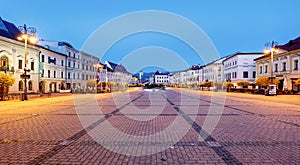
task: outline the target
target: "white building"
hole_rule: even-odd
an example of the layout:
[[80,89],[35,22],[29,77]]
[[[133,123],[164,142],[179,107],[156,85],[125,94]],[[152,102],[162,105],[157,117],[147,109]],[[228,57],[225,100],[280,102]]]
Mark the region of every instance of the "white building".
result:
[[88,80],[96,78],[98,73],[97,72],[97,64],[99,64],[99,58],[89,54],[85,52],[80,51],[79,54],[79,55],[81,58],[81,75],[80,79],[81,89],[83,89],[85,92],[87,88],[87,84]]
[[226,57],[222,57],[224,58],[221,58],[205,65],[202,69],[202,77],[201,79],[205,81],[216,82],[224,82],[223,65],[223,60],[227,58]]
[[116,88],[111,90],[118,90],[126,88],[130,82],[132,78],[132,74],[129,73],[124,66],[120,64],[116,64],[112,62],[108,61],[105,61],[105,66],[106,64],[107,68],[105,71],[106,72],[105,77],[105,81],[108,82],[112,83],[115,85],[112,87]]
[[169,79],[169,75],[166,73],[164,73],[157,71],[151,76],[153,78],[150,78],[150,84],[161,84],[168,85],[170,84]]
[[60,90],[65,90],[66,88],[66,72],[65,68],[66,56],[65,54],[60,53],[41,47],[40,48],[39,71],[40,75],[39,84],[39,90],[41,93],[56,92],[60,92]]
[[186,71],[186,80],[188,85],[192,86],[196,86],[198,84],[199,80],[199,75],[200,65],[194,65]]
[[96,57],[87,53],[79,51],[76,49],[70,44],[66,42],[48,41],[43,40],[39,42],[39,44],[46,48],[66,55],[66,61],[65,65],[66,71],[66,89],[71,89],[76,92],[79,92],[80,90],[84,90],[86,89],[87,81],[90,79],[95,79],[96,73],[96,67],[95,65],[99,63],[99,58]]
[[[4,20],[0,19],[0,72],[6,73],[10,75],[15,79],[15,83],[9,89],[9,93],[18,93],[24,91],[25,83],[24,79],[19,78],[24,72],[25,65],[24,46],[24,42],[18,41],[17,38],[21,33],[15,25]],[[38,92],[39,72],[39,55],[40,51],[39,48],[28,44],[27,51],[27,57],[26,55],[27,62],[27,69],[31,70],[26,74],[31,76],[27,81],[27,89],[28,93],[33,93]]]
[[229,56],[223,61],[224,69],[224,80],[232,82],[235,86],[238,81],[247,81],[251,84],[255,83],[256,73],[256,67],[254,59],[258,58],[264,55],[262,54],[264,53],[244,53],[238,52],[234,54]]

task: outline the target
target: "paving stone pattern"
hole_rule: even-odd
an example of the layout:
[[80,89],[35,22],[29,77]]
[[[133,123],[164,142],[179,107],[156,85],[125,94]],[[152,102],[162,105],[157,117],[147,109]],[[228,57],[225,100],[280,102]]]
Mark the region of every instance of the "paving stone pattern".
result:
[[[110,94],[98,94],[70,95],[47,98],[36,98],[21,102],[16,100],[0,102],[0,164],[296,164],[300,164],[300,113],[299,96],[279,96],[275,97],[257,96],[246,94],[226,94],[178,89],[169,89],[164,91],[148,92],[140,90]],[[144,139],[140,141],[128,140],[128,138]],[[225,96],[224,104],[220,103]],[[137,151],[141,151],[140,155],[136,155]],[[151,153],[157,149],[161,149],[157,152]],[[120,151],[129,151],[124,154]]]

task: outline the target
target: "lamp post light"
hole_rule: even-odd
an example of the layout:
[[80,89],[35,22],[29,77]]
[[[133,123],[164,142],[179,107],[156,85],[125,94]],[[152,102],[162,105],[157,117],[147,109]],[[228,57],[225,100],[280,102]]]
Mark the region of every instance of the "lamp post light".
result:
[[27,68],[27,53],[28,39],[30,43],[35,44],[38,40],[35,35],[36,31],[36,29],[32,27],[27,27],[25,23],[24,26],[19,26],[19,30],[23,33],[21,35],[16,38],[21,41],[25,40],[24,41],[24,57],[25,63],[24,70],[24,74],[21,75],[21,78],[24,79],[25,86],[24,89],[24,100],[28,100],[27,91],[27,79],[30,79],[30,75],[27,75],[27,72],[30,72],[30,69]]
[[274,54],[278,51],[275,48],[275,47],[277,44],[277,42],[273,41],[271,42],[269,42],[264,45],[267,47],[264,52],[266,54],[270,54],[270,79],[271,81],[269,86],[269,94],[271,94],[271,91],[270,90],[272,89],[275,88],[274,90],[273,90],[275,93],[276,95],[276,90],[275,86],[274,88],[274,80],[275,76],[274,78],[273,73]]
[[[99,70],[101,73],[103,66],[104,65],[102,65],[98,63],[98,64],[93,65],[96,67],[96,77],[95,81],[96,85],[95,83],[96,93],[98,92],[98,82],[100,82],[100,93],[102,89],[101,90],[102,86],[100,79],[101,81],[101,79],[99,75]],[[100,67],[100,71],[99,69]]]

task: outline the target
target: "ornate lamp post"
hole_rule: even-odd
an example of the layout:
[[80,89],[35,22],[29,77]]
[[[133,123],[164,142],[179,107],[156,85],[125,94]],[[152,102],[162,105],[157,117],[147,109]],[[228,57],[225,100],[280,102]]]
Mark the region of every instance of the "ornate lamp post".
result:
[[[99,75],[99,72],[102,72],[103,65],[102,65],[98,63],[98,64],[93,65],[96,67],[96,77],[95,81],[96,85],[95,83],[96,93],[98,92],[98,82],[100,82],[100,93],[102,89],[101,90],[102,86],[100,79],[101,81],[101,79]],[[99,69],[100,67],[100,71]]]
[[270,91],[269,94],[271,94],[272,92],[270,90],[273,88],[275,88],[273,91],[274,94],[275,92],[275,95],[277,91],[276,90],[276,86],[274,86],[274,81],[275,77],[273,75],[273,65],[274,61],[273,63],[274,59],[273,61],[274,56],[273,58],[274,54],[278,51],[275,48],[275,47],[277,44],[277,42],[273,41],[271,42],[269,42],[264,45],[267,47],[265,51],[264,52],[265,54],[269,54],[270,52],[270,78],[269,78],[271,81],[269,87],[269,91]]
[[[273,58],[274,54],[278,51],[275,49],[275,47],[277,44],[277,42],[273,41],[271,42],[269,42],[264,45],[267,47],[265,51],[264,52],[265,54],[269,54],[269,52],[271,56],[270,59],[271,57],[270,62],[270,76],[271,84],[275,83],[274,82],[273,69],[273,65],[274,61],[273,63],[274,59],[273,61],[274,56]],[[271,47],[271,48],[268,47],[272,46]]]
[[19,26],[19,29],[22,33],[17,39],[21,41],[25,40],[24,41],[24,59],[25,61],[24,74],[21,75],[21,78],[24,79],[25,86],[24,89],[24,100],[28,100],[27,93],[27,79],[30,79],[30,75],[27,75],[27,72],[30,72],[30,69],[27,68],[27,47],[28,41],[33,44],[37,42],[38,41],[35,35],[36,31],[36,29],[32,27],[27,27],[25,23],[24,26]]

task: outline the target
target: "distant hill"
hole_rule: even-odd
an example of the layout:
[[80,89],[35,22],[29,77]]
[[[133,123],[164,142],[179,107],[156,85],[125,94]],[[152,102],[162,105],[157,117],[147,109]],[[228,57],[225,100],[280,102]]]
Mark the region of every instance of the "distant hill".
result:
[[[153,75],[155,72],[145,72],[147,73],[143,73],[142,80],[146,80],[150,78],[149,77]],[[135,77],[139,78],[139,73],[135,73],[134,75]]]

